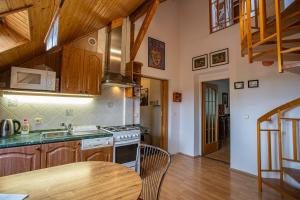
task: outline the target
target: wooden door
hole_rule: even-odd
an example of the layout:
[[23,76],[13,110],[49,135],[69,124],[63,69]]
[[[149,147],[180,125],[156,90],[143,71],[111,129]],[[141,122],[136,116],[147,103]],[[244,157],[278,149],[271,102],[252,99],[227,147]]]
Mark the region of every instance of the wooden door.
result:
[[82,93],[84,92],[83,83],[83,76],[84,70],[83,72],[84,60],[84,50],[76,48],[69,46],[64,46],[63,51],[62,65],[61,72],[61,92],[70,93]]
[[0,176],[5,176],[24,172],[33,170],[40,169],[40,157],[41,159],[40,145],[34,145],[32,146],[18,147],[14,148],[10,148],[0,149]]
[[167,151],[168,149],[168,98],[168,80],[161,80],[161,118],[161,122],[160,126],[161,130],[160,139],[160,147],[165,150]]
[[89,94],[96,95],[100,95],[101,91],[100,92],[101,88],[102,68],[102,55],[94,52],[86,51],[85,50],[84,57],[84,76],[83,80],[84,86],[84,93]]
[[81,161],[101,161],[112,162],[113,156],[113,148],[111,147],[103,147],[105,148],[101,148],[95,149],[85,150],[81,152]]
[[54,143],[44,144],[42,145],[41,160],[41,167],[44,168],[50,167],[67,164],[70,163],[79,162],[80,160],[80,148],[81,144],[80,141],[72,141],[68,142],[64,142]]
[[203,154],[205,155],[214,152],[218,150],[218,95],[218,88],[216,85],[205,83],[203,83],[202,86],[202,138]]

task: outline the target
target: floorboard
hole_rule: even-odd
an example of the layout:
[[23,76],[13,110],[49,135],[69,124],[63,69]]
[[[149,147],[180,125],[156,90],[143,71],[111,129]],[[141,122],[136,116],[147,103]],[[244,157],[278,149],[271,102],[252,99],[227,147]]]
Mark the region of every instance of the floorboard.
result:
[[230,143],[228,142],[224,144],[222,148],[215,152],[207,155],[204,157],[210,158],[216,160],[222,161],[229,164],[230,162]]
[[264,193],[260,194],[257,189],[257,181],[256,177],[230,170],[229,165],[228,164],[203,157],[193,159],[193,158],[177,154],[172,157],[172,163],[167,174],[162,186],[160,200],[257,200],[277,200],[284,199],[278,193],[267,187],[262,188]]

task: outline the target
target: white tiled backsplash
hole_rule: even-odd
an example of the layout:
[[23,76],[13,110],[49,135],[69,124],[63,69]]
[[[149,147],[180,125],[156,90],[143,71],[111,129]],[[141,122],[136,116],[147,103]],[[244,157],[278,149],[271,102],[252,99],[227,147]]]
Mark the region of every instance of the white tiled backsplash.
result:
[[[30,125],[32,130],[60,128],[60,122],[71,123],[74,125],[89,125],[94,124],[104,126],[131,124],[135,122],[140,111],[134,111],[134,104],[132,99],[124,99],[124,89],[107,88],[103,88],[101,96],[96,98],[90,103],[82,105],[49,104],[42,104],[24,103],[16,102],[12,103],[7,99],[3,97],[0,97],[0,119],[9,118],[17,119],[21,121],[25,118],[29,118]],[[38,125],[35,121],[36,118],[42,118],[42,123]],[[138,112],[137,115],[133,112]]]

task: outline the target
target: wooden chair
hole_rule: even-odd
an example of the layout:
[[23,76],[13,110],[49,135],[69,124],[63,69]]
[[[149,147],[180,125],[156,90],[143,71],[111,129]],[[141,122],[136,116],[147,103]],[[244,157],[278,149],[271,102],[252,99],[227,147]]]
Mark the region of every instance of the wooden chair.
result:
[[163,181],[165,175],[170,165],[171,161],[171,155],[166,151],[154,146],[144,144],[140,144],[138,148],[137,155],[139,159],[140,156],[140,165],[136,164],[136,171],[140,172],[140,175],[142,179],[142,191],[140,195],[139,199],[146,200],[158,200],[159,198],[160,188]]

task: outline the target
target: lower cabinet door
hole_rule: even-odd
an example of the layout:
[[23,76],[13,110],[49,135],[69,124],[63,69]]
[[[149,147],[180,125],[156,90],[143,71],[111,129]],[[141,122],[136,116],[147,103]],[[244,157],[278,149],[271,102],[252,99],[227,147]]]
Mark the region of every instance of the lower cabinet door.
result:
[[80,145],[81,145],[80,141],[72,141],[68,142],[64,142],[54,143],[44,144],[42,145],[41,158],[41,167],[44,168],[50,167],[67,164],[77,162],[81,161],[80,160]]
[[10,148],[0,149],[0,176],[5,176],[20,173],[38,169],[40,169],[40,157],[41,159],[40,145],[32,145],[34,146],[29,146]]
[[111,147],[106,147],[102,148],[92,149],[87,150],[83,150],[81,153],[81,160],[84,161],[103,161],[112,162],[113,156],[113,148]]

